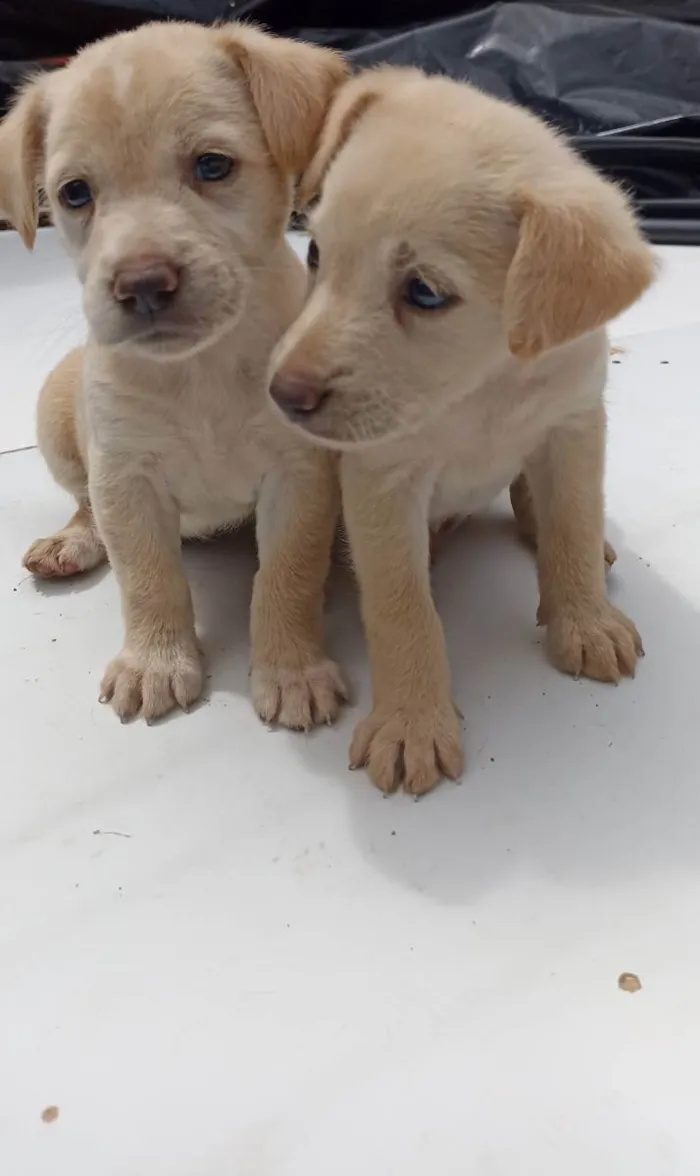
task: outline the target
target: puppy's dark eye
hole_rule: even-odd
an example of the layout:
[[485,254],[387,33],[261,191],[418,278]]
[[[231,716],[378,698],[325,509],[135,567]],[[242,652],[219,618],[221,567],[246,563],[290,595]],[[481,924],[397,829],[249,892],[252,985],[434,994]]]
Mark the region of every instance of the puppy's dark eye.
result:
[[310,270],[314,271],[318,269],[320,258],[319,249],[313,237],[309,242],[307,256],[307,266]]
[[433,288],[425,281],[417,276],[409,279],[405,285],[402,296],[405,303],[414,308],[426,311],[439,310],[449,305],[453,300],[452,296]]
[[93,202],[93,198],[91,190],[87,182],[81,179],[76,179],[65,182],[60,188],[58,193],[60,201],[66,208],[74,210],[84,208]]
[[224,154],[213,152],[203,154],[196,159],[194,169],[195,178],[201,182],[216,182],[226,179],[230,174],[234,165],[232,159]]

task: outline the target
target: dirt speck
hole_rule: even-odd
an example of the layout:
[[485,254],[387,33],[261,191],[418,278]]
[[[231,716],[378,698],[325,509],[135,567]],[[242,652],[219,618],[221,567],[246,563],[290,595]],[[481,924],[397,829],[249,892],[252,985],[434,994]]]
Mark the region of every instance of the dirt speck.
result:
[[44,1123],[49,1124],[54,1122],[58,1119],[60,1111],[58,1106],[50,1105],[43,1110],[41,1114],[41,1119]]
[[613,345],[610,350],[610,354],[613,356],[624,354],[626,354],[626,349],[617,345]]
[[642,986],[641,982],[638,976],[632,973],[624,972],[618,977],[618,987],[623,991],[629,993],[635,993],[641,990]]

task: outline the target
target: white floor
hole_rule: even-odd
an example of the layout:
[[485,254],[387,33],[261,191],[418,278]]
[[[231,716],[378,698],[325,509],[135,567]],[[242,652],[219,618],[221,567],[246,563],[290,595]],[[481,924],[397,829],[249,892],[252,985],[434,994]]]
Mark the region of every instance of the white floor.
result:
[[[611,364],[610,535],[621,556],[612,579],[614,597],[638,622],[648,654],[635,681],[614,689],[560,678],[545,662],[534,620],[536,596],[532,564],[499,514],[466,529],[443,556],[434,580],[453,658],[456,697],[465,715],[469,766],[461,787],[445,786],[418,805],[401,796],[385,802],[361,775],[346,772],[346,749],[353,722],[368,704],[366,665],[352,586],[338,573],[330,601],[330,637],[356,688],[356,703],[338,728],[306,738],[264,730],[247,704],[247,605],[254,559],[245,541],[190,550],[187,555],[210,666],[210,697],[193,713],[153,727],[122,725],[96,699],[100,669],[120,643],[117,589],[109,572],[75,584],[41,587],[23,574],[19,560],[28,542],[63,522],[68,506],[32,449],[0,456],[0,716],[0,1172],[9,1176],[605,1176],[698,1176],[698,1071],[700,1040],[700,250],[666,250],[664,275],[654,293],[614,328],[621,351]],[[16,237],[0,236],[0,451],[33,446],[33,404],[40,379],[81,330],[77,290],[48,232],[33,259],[23,257]],[[643,987],[633,995],[618,989],[620,973],[636,973]]]

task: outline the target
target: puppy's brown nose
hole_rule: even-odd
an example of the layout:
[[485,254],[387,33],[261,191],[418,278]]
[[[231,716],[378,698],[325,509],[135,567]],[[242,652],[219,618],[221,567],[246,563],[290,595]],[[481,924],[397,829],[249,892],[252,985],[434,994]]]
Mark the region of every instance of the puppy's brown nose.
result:
[[166,258],[145,255],[128,259],[119,267],[114,276],[113,289],[114,297],[128,311],[138,315],[151,316],[165,309],[171,302],[179,284],[179,274],[175,266]]
[[330,393],[320,380],[309,373],[298,372],[280,372],[273,377],[270,386],[270,394],[278,406],[289,416],[299,418],[311,415],[317,411],[328,397]]

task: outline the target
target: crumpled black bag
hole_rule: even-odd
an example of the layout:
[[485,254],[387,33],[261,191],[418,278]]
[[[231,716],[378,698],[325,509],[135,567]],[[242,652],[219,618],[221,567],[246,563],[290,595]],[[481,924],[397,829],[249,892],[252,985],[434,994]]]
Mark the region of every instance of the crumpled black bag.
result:
[[488,3],[470,0],[125,0],[0,0],[0,110],[18,81],[31,67],[56,65],[89,41],[152,19],[186,19],[204,23],[233,18],[257,20],[276,32],[342,48],[358,68],[380,63],[419,65],[427,71],[468,79],[490,93],[522,104],[570,134],[593,164],[624,182],[636,198],[653,240],[700,241],[700,0],[614,0],[610,2]]
[[700,32],[687,22],[700,21],[700,0],[619,0],[615,3],[478,3],[461,0],[122,0],[0,0],[0,82],[7,92],[32,61],[64,59],[89,41],[152,19],[184,19],[207,23],[226,18],[256,19],[275,31],[343,48],[360,67],[379,62],[419,65],[430,71],[468,78],[487,91],[527,105],[570,132],[594,134],[636,123],[700,112]]

